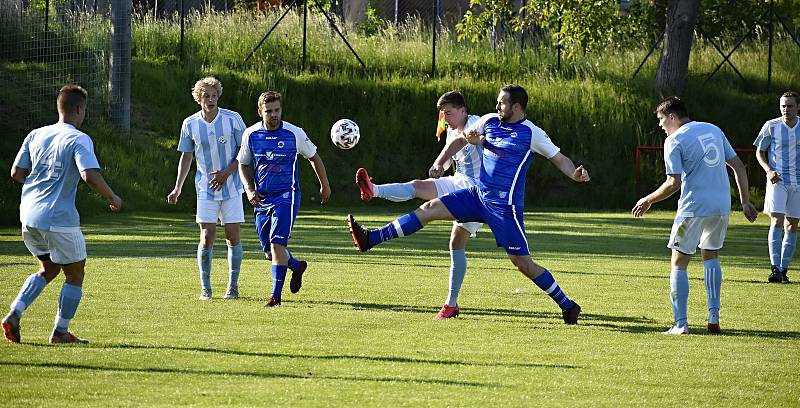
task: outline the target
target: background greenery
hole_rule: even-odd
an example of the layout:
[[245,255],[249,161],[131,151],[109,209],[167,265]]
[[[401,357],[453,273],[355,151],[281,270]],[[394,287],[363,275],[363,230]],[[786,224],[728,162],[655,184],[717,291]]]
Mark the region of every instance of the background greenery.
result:
[[[532,207],[565,206],[588,208],[628,208],[644,191],[657,185],[663,176],[658,152],[645,154],[639,191],[634,187],[634,152],[637,145],[661,145],[663,138],[651,110],[659,99],[651,85],[657,55],[652,56],[635,79],[630,76],[645,55],[647,42],[608,44],[604,49],[566,57],[557,70],[555,49],[546,41],[522,46],[511,37],[504,37],[493,52],[488,42],[458,42],[456,33],[443,27],[437,47],[437,73],[431,76],[430,29],[414,18],[399,26],[381,25],[379,31],[368,35],[354,29],[346,35],[368,67],[363,69],[319,14],[309,15],[307,70],[300,70],[301,34],[300,16],[291,12],[249,62],[245,59],[278,16],[257,17],[244,11],[230,14],[189,14],[183,58],[179,52],[179,27],[176,20],[156,20],[144,15],[133,23],[132,137],[123,141],[105,121],[106,115],[100,108],[91,112],[85,129],[93,136],[104,173],[130,209],[190,212],[194,205],[189,181],[178,207],[169,207],[163,202],[175,179],[177,136],[181,120],[198,109],[188,90],[197,78],[211,74],[222,79],[225,89],[220,105],[240,112],[248,124],[256,122],[255,100],[262,91],[275,88],[286,95],[285,119],[303,127],[319,147],[333,186],[332,205],[360,205],[356,194],[345,193],[358,166],[367,167],[377,183],[426,177],[427,169],[443,144],[435,141],[435,98],[446,90],[459,89],[465,93],[471,112],[481,114],[493,111],[497,90],[503,83],[516,82],[526,87],[531,97],[527,117],[547,131],[563,152],[589,169],[593,182],[578,187],[538,159],[527,181],[527,204]],[[777,93],[800,84],[799,49],[790,39],[778,38],[774,54],[772,91],[766,91],[766,51],[762,40],[750,41],[731,58],[747,81],[742,83],[727,66],[706,84],[706,78],[722,58],[712,45],[698,39],[690,63],[691,72],[686,96],[694,119],[713,122],[722,127],[735,147],[749,147],[763,121],[777,116]],[[9,169],[20,143],[31,126],[18,122],[16,113],[30,106],[18,106],[16,95],[23,94],[37,65],[12,60],[0,62],[0,73],[6,85],[0,89],[0,110],[9,121],[0,142],[0,168]],[[341,117],[353,118],[361,127],[361,143],[351,151],[337,150],[328,140],[329,125]],[[15,224],[20,187],[4,178],[2,182],[0,222]],[[316,208],[316,181],[308,164],[300,163],[304,208]],[[764,179],[751,153],[741,154],[749,167],[754,201],[759,202]],[[102,210],[101,202],[83,193],[78,204],[86,214]],[[40,101],[43,110],[51,111],[52,101]]]

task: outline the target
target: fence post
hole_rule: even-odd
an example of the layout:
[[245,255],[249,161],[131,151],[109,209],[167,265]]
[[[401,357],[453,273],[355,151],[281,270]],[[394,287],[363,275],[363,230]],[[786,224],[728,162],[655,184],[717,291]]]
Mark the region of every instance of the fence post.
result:
[[112,122],[118,129],[122,138],[128,138],[130,130],[130,104],[131,82],[131,20],[132,0],[112,0],[111,6],[112,30],[110,65],[110,114]]

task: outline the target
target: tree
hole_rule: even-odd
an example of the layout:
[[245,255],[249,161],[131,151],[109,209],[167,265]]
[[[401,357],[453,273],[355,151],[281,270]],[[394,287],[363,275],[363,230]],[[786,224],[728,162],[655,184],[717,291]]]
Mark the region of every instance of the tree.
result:
[[656,73],[655,84],[657,90],[664,96],[681,94],[685,86],[688,73],[689,58],[694,34],[694,30],[697,19],[700,0],[670,0],[667,9],[664,37],[664,44]]

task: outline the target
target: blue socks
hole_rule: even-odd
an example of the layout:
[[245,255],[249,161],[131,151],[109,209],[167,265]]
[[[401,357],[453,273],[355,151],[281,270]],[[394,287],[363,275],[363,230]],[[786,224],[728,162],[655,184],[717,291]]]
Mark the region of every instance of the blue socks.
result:
[[773,266],[779,267],[781,262],[781,236],[783,231],[782,227],[771,225],[769,230],[768,241],[769,252],[771,264]]
[[533,280],[535,284],[552,298],[559,306],[562,310],[566,310],[572,307],[574,304],[561,289],[550,272],[546,268],[543,273]]
[[410,200],[416,197],[416,191],[411,182],[405,183],[398,183],[378,185],[374,185],[375,196],[395,202],[401,202]]
[[62,333],[67,332],[67,328],[70,322],[74,317],[83,294],[82,287],[66,283],[63,284],[58,303],[58,310],[55,321],[55,330]]
[[213,248],[206,248],[198,247],[197,253],[197,257],[198,267],[200,272],[200,276],[201,288],[211,290],[211,284],[210,280],[213,255]]
[[241,242],[240,242],[233,246],[228,245],[228,255],[229,275],[228,288],[238,288],[238,280],[242,261],[243,257],[243,248]]
[[704,281],[707,294],[707,301],[709,312],[709,323],[718,324],[720,304],[720,294],[722,278],[722,269],[718,258],[708,260],[704,261]]
[[271,272],[272,270],[273,286],[272,296],[277,297],[281,297],[281,295],[286,275],[288,269],[287,265],[272,265]]
[[792,257],[795,250],[796,242],[796,232],[789,232],[785,232],[783,237],[780,258],[780,262],[779,267],[783,270],[788,268],[791,262]]
[[296,271],[299,266],[300,261],[296,258],[295,258],[291,252],[287,248],[286,252],[288,256],[288,269],[294,271]]
[[465,276],[467,265],[467,260],[464,249],[450,250],[451,260],[451,265],[449,281],[449,290],[448,297],[446,301],[446,304],[451,307],[456,307],[461,286]]
[[368,236],[369,244],[373,246],[392,239],[413,234],[423,228],[423,226],[417,216],[413,211],[398,218],[392,222],[374,230],[368,231]]
[[15,311],[18,317],[21,318],[23,313],[27,308],[39,295],[47,284],[46,280],[42,276],[36,273],[30,275],[23,284],[17,296],[11,305],[11,309]]
[[687,327],[687,312],[689,289],[688,275],[686,270],[675,269],[671,271],[670,278],[670,297],[672,305],[675,325],[679,327]]

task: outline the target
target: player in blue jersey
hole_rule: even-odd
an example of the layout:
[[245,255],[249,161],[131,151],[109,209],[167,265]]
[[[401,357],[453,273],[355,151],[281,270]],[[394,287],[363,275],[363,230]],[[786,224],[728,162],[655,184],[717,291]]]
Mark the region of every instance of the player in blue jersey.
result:
[[328,202],[331,192],[324,163],[317,153],[317,149],[302,129],[288,122],[282,121],[282,96],[279,92],[269,91],[259,95],[258,108],[262,121],[248,128],[244,133],[243,144],[238,157],[240,174],[248,200],[254,207],[256,231],[265,254],[271,252],[273,289],[265,307],[281,306],[281,296],[287,269],[292,271],[290,291],[296,294],[301,288],[303,274],[307,267],[307,262],[295,259],[287,249],[288,243],[300,205],[298,154],[309,160],[320,184],[320,198],[322,203]]
[[563,292],[549,271],[533,261],[530,255],[523,222],[525,175],[535,154],[545,157],[567,176],[577,182],[589,182],[589,173],[581,166],[577,166],[555,146],[545,132],[525,118],[525,110],[528,100],[527,92],[520,85],[505,85],[499,92],[496,105],[497,113],[485,115],[465,131],[465,141],[484,148],[479,186],[460,190],[426,202],[415,211],[407,214],[376,230],[366,230],[358,224],[352,215],[348,215],[347,219],[353,241],[361,253],[388,240],[409,235],[421,229],[429,222],[435,220],[457,220],[461,222],[482,222],[488,224],[495,236],[497,245],[504,248],[513,264],[556,302],[561,309],[565,324],[576,324],[582,308]]
[[757,160],[766,173],[767,177],[764,211],[771,217],[771,221],[768,238],[769,253],[771,262],[771,272],[768,278],[768,282],[778,282],[789,283],[788,270],[795,249],[798,223],[800,219],[800,147],[800,134],[798,123],[798,105],[800,94],[790,91],[783,94],[779,100],[779,108],[782,116],[765,122],[754,143],[757,148]]
[[87,256],[85,240],[80,228],[80,219],[75,204],[76,192],[80,179],[84,181],[107,202],[111,211],[120,211],[123,202],[107,184],[99,171],[100,166],[94,152],[93,143],[89,136],[78,130],[85,119],[87,92],[78,85],[66,85],[60,89],[57,98],[59,121],[55,124],[34,130],[25,138],[12,167],[11,178],[23,184],[20,208],[20,218],[24,243],[33,256],[39,260],[39,271],[29,276],[11,305],[11,310],[2,321],[4,335],[8,341],[17,343],[21,341],[20,332],[20,321],[24,312],[40,294],[46,285],[54,280],[62,270],[66,278],[60,293],[54,329],[50,338],[50,343],[89,343],[84,339],[78,338],[68,330],[68,325],[75,315],[83,294],[82,286],[84,278],[85,261]]
[[196,162],[195,187],[197,195],[197,206],[196,221],[200,229],[200,240],[197,251],[197,259],[201,287],[200,300],[206,301],[212,299],[211,274],[214,242],[216,238],[216,227],[218,219],[224,224],[228,254],[229,276],[225,299],[239,298],[238,281],[244,250],[240,241],[240,223],[244,222],[242,195],[243,189],[238,173],[238,162],[236,158],[240,147],[245,126],[241,116],[236,112],[218,107],[218,101],[223,91],[221,82],[212,76],[197,80],[192,90],[193,99],[200,105],[201,110],[185,119],[182,125],[178,148],[181,153],[177,171],[177,178],[174,188],[167,197],[168,204],[176,204],[194,157]]
[[[356,173],[356,182],[359,186],[362,200],[370,200],[374,197],[384,198],[390,201],[399,202],[417,198],[428,200],[442,196],[460,189],[476,186],[479,181],[483,147],[470,144],[461,136],[465,128],[479,120],[477,116],[468,114],[463,94],[458,91],[450,91],[440,96],[437,102],[437,109],[442,112],[448,127],[445,146],[429,171],[431,179],[415,180],[405,183],[373,184],[366,170],[361,167]],[[475,235],[482,224],[477,222],[461,223],[454,221],[449,244],[451,261],[448,296],[435,318],[439,320],[456,317],[460,311],[457,301],[467,268],[465,249],[468,238]],[[442,176],[452,164],[456,168],[452,176]],[[459,149],[455,154],[446,154],[450,149]]]
[[670,283],[672,307],[675,324],[664,334],[688,334],[687,311],[689,288],[687,269],[691,257],[699,246],[704,262],[704,277],[709,313],[707,329],[712,333],[720,333],[719,318],[722,271],[718,256],[726,235],[731,205],[730,188],[726,164],[733,170],[744,214],[751,223],[756,220],[757,212],[748,198],[748,182],[745,168],[721,130],[712,124],[692,121],[683,101],[675,96],[662,101],[655,110],[660,126],[667,136],[663,146],[667,180],[657,189],[637,202],[632,211],[633,216],[640,217],[655,203],[664,200],[680,190],[677,212],[667,247],[672,249]]

